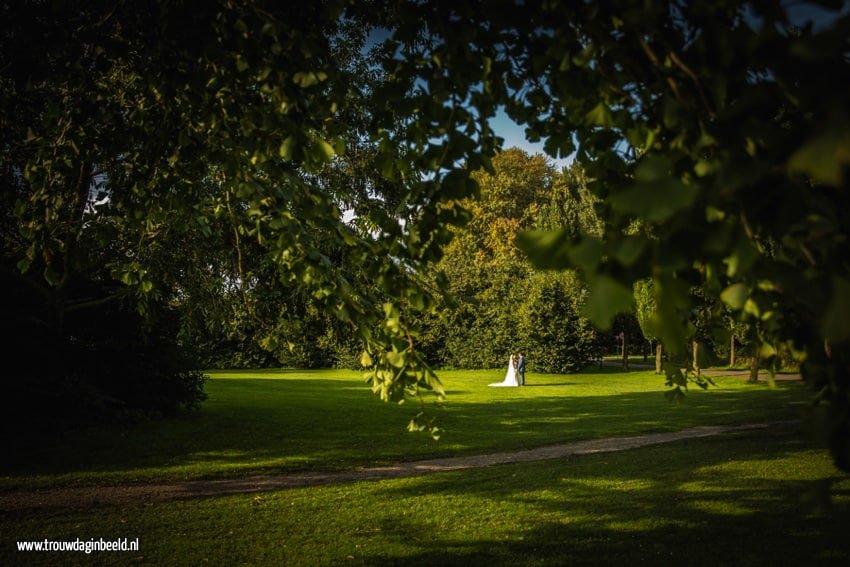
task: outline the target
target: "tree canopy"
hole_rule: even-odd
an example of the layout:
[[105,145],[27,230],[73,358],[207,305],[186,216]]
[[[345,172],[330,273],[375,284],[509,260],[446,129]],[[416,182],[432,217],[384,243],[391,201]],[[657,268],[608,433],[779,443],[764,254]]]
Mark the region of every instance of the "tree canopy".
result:
[[575,273],[536,273],[516,244],[519,233],[539,226],[563,228],[567,226],[580,233],[583,222],[592,222],[592,212],[582,217],[575,212],[587,208],[590,198],[575,167],[559,172],[540,154],[532,156],[515,147],[494,155],[492,162],[493,172],[477,171],[472,176],[479,186],[479,195],[461,202],[472,216],[466,226],[453,228],[454,238],[444,249],[444,255],[435,267],[447,277],[449,298],[438,305],[438,315],[424,318],[428,331],[422,340],[429,362],[445,367],[466,368],[505,367],[509,353],[524,351],[533,372],[574,372],[584,367],[597,349],[599,338],[587,319],[580,316],[587,290]]
[[[724,301],[739,320],[755,320],[765,358],[782,346],[795,353],[827,412],[831,447],[839,465],[850,469],[850,297],[848,171],[850,159],[850,14],[836,12],[825,26],[796,25],[782,2],[613,0],[593,3],[527,2],[413,2],[241,3],[151,2],[143,9],[131,2],[25,2],[3,4],[0,65],[5,275],[44,298],[37,322],[67,343],[76,339],[62,329],[66,314],[117,300],[145,314],[180,303],[218,260],[203,253],[209,236],[233,247],[226,276],[217,285],[244,291],[257,283],[246,250],[256,246],[279,281],[315,298],[318,306],[361,338],[373,389],[388,401],[441,385],[417,349],[416,313],[432,310],[439,295],[426,280],[457,227],[470,218],[461,202],[478,194],[477,170],[494,173],[491,161],[500,144],[488,121],[501,106],[554,156],[574,155],[585,171],[602,227],[576,234],[572,227],[523,232],[519,243],[538,268],[577,268],[591,289],[582,312],[603,329],[633,302],[632,282],[651,277],[657,306],[654,326],[668,351],[681,345],[695,300],[690,292],[696,285],[711,299]],[[369,32],[381,28],[388,38],[369,49]],[[339,262],[359,267],[360,280],[351,281]],[[344,222],[342,207],[357,211],[359,225]],[[810,5],[836,10],[843,4],[824,0]]]

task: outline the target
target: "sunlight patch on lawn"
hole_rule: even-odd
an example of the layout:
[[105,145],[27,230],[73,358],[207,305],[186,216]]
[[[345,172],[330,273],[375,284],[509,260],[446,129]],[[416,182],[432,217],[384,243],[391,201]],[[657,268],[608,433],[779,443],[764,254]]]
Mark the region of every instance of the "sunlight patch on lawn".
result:
[[[729,492],[731,488],[725,480],[714,481],[709,481],[698,480],[689,482],[682,483],[677,486],[678,491],[692,493],[714,493]],[[744,489],[744,487],[740,487],[740,491]]]
[[533,417],[524,421],[527,425],[532,426],[540,425],[557,424],[561,423],[566,424],[576,423],[582,419],[580,417],[572,416],[545,416],[547,417],[539,418]]
[[623,492],[630,492],[648,490],[655,488],[655,482],[650,480],[642,479],[606,479],[602,478],[590,479],[561,478],[561,484],[571,485],[600,490],[611,490]]
[[249,452],[238,450],[220,450],[216,451],[203,451],[190,453],[189,458],[195,461],[218,460],[229,460],[237,458],[245,458],[250,456]]
[[677,522],[666,521],[662,521],[655,518],[638,518],[625,521],[615,521],[604,523],[605,528],[617,532],[630,532],[634,533],[643,532],[652,532],[664,528],[672,527]]
[[689,503],[689,505],[692,509],[709,514],[727,516],[734,516],[738,517],[752,515],[755,513],[755,509],[742,505],[739,501],[721,500],[697,500]]
[[[835,469],[826,451],[809,450],[786,456],[769,459],[759,459],[737,460],[701,468],[696,471],[697,475],[713,476],[720,475],[731,475],[735,478],[746,480],[767,480],[782,481],[787,479],[789,474],[802,475],[799,480],[814,480],[820,478],[826,473],[834,473]],[[812,463],[818,463],[818,467],[812,467]]]

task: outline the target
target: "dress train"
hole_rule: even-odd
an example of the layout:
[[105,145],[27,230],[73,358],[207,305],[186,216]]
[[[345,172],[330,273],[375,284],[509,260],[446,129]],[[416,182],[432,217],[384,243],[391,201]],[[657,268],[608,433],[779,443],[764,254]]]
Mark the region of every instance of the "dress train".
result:
[[489,384],[488,386],[493,387],[517,387],[520,385],[517,378],[516,370],[514,362],[514,358],[512,354],[509,359],[508,367],[505,378],[502,382]]

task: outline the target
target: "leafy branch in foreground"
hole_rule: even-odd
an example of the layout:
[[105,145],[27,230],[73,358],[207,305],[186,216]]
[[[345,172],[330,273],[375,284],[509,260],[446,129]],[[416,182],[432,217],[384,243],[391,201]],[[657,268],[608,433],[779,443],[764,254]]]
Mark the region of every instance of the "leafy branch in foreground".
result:
[[[796,354],[805,378],[819,394],[819,410],[828,413],[826,436],[838,466],[850,470],[850,264],[848,168],[850,164],[850,63],[847,59],[850,15],[833,10],[819,27],[794,21],[781,2],[636,2],[624,0],[601,3],[504,2],[499,9],[474,3],[405,5],[406,19],[422,22],[431,41],[417,44],[403,26],[393,36],[407,41],[396,66],[432,97],[469,101],[484,115],[500,104],[555,156],[574,155],[587,171],[588,187],[598,196],[604,234],[571,235],[568,231],[527,233],[519,242],[539,268],[580,268],[592,289],[584,312],[602,328],[633,302],[632,283],[650,277],[656,299],[655,327],[668,352],[681,349],[696,302],[690,291],[698,287],[713,303],[725,302],[739,322],[752,322],[766,356],[784,348]],[[836,10],[838,3],[811,4]],[[637,220],[642,230],[631,230]]]

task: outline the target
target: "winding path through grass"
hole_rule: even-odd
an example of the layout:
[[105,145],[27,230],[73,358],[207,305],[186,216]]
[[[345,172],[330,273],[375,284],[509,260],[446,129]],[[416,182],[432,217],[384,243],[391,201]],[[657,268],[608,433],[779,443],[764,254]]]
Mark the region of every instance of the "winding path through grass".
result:
[[578,455],[619,451],[663,443],[706,437],[732,432],[767,428],[771,426],[796,423],[785,421],[723,426],[701,426],[674,432],[655,433],[635,436],[595,439],[528,449],[479,455],[402,462],[389,466],[362,468],[338,472],[311,472],[250,476],[228,479],[141,484],[109,485],[16,491],[0,494],[0,510],[7,511],[38,509],[85,508],[104,505],[115,506],[137,503],[197,498],[272,491],[288,488],[403,477],[484,467],[500,464],[548,460]]

